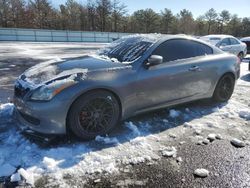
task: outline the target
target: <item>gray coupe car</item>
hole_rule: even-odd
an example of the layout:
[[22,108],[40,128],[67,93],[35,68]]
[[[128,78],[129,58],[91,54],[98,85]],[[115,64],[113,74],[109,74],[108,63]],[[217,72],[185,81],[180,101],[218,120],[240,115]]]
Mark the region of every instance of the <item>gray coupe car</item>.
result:
[[40,133],[53,134],[66,134],[69,130],[82,139],[91,139],[99,135],[107,134],[115,128],[119,121],[144,112],[205,98],[211,98],[216,101],[223,102],[228,101],[233,92],[236,79],[239,77],[240,65],[239,59],[234,55],[227,54],[216,47],[187,36],[165,35],[133,35],[117,40],[95,54],[68,60],[60,60],[39,64],[27,70],[16,80],[14,97],[15,111],[17,118],[31,129]]

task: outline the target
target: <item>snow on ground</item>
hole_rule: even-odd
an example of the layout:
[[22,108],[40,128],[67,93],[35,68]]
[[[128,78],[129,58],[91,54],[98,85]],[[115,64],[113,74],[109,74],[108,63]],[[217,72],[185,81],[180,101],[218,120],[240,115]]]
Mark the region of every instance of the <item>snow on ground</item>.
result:
[[[49,147],[42,147],[32,142],[20,133],[17,122],[12,118],[13,105],[10,103],[0,105],[0,176],[8,176],[12,175],[12,180],[19,179],[21,175],[30,184],[42,176],[47,175],[54,181],[49,181],[49,186],[56,185],[63,187],[67,186],[67,182],[63,177],[69,174],[75,177],[91,176],[96,173],[107,173],[105,174],[120,173],[120,165],[134,165],[140,163],[157,161],[163,156],[180,158],[176,149],[176,145],[172,145],[172,140],[181,139],[186,132],[191,131],[195,133],[191,139],[196,142],[208,138],[219,136],[224,138],[224,136],[217,133],[225,134],[224,130],[230,133],[233,138],[236,131],[244,135],[247,128],[245,125],[249,122],[250,116],[250,105],[249,98],[245,97],[249,95],[250,85],[249,73],[247,70],[247,64],[242,64],[242,77],[237,83],[233,97],[228,103],[203,105],[201,104],[191,105],[187,108],[179,107],[175,109],[161,111],[159,114],[152,113],[152,116],[143,118],[139,120],[133,120],[125,122],[120,128],[110,135],[104,136],[98,136],[94,141],[84,142],[62,143],[58,145]],[[203,132],[211,133],[202,136]],[[22,167],[17,172],[16,169]]]

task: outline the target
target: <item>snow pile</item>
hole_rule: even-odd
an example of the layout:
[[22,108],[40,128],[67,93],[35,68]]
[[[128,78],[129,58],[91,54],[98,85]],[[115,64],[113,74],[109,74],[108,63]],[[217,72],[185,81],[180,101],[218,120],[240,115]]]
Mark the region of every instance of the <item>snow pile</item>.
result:
[[17,182],[21,181],[21,177],[19,173],[14,173],[16,174],[11,175],[11,177],[10,181],[13,182]]
[[136,136],[140,136],[141,134],[137,127],[136,128],[136,124],[135,126],[132,122],[127,122],[125,123],[126,127],[127,127],[131,130],[133,135]]
[[12,103],[7,103],[5,104],[0,104],[0,118],[2,118],[6,116],[11,116],[13,114],[14,106]]
[[[113,137],[105,136],[107,137],[97,136],[95,140],[89,142],[60,145],[61,146],[48,149],[44,149],[31,142],[21,135],[14,125],[15,123],[8,124],[8,130],[0,134],[1,145],[0,146],[0,176],[10,176],[13,182],[21,180],[25,180],[26,183],[33,184],[35,180],[36,180],[43,175],[48,175],[53,179],[55,184],[57,184],[62,181],[64,174],[70,174],[78,177],[86,174],[91,175],[97,173],[117,173],[119,170],[118,166],[122,163],[125,164],[137,164],[159,158],[157,154],[153,149],[154,139],[150,139],[152,134],[144,136],[144,129],[148,129],[149,125],[142,126],[140,123],[138,127],[132,122],[126,122],[125,126],[127,134]],[[1,117],[6,118],[12,113],[13,108],[13,104],[1,105]],[[17,169],[20,165],[23,170]],[[101,142],[104,145],[100,145]]]
[[231,144],[236,147],[245,147],[245,143],[242,141],[236,138],[235,138],[231,140]]
[[180,116],[181,114],[181,112],[173,109],[172,108],[169,112],[169,116],[172,118],[176,118]]
[[198,176],[199,177],[204,178],[208,176],[209,175],[209,171],[205,169],[197,169],[194,171],[194,175]]
[[98,142],[99,142],[107,144],[115,144],[115,145],[119,144],[119,143],[118,139],[114,137],[115,138],[106,137],[98,136],[94,139]]
[[166,157],[176,157],[177,153],[177,152],[176,148],[172,146],[173,147],[167,147],[163,149],[162,148],[162,152],[161,150],[163,156]]
[[245,119],[250,120],[250,110],[248,109],[244,109],[246,110],[241,110],[239,111],[239,115],[240,117]]

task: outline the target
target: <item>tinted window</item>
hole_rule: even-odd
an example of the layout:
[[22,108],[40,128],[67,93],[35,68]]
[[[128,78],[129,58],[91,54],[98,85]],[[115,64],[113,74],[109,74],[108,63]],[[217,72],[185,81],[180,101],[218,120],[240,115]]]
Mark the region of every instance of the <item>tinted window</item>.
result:
[[240,43],[236,40],[237,39],[232,38],[230,38],[231,45],[236,45]]
[[230,38],[226,38],[222,40],[220,44],[222,46],[232,45],[231,44],[231,43],[229,39]]
[[184,59],[198,56],[202,56],[210,54],[214,53],[213,52],[213,51],[210,47],[206,45],[195,41],[182,39],[178,39],[174,40],[170,40],[163,43],[153,52],[153,55],[159,55],[163,57],[163,61],[165,62],[172,61],[180,59]]

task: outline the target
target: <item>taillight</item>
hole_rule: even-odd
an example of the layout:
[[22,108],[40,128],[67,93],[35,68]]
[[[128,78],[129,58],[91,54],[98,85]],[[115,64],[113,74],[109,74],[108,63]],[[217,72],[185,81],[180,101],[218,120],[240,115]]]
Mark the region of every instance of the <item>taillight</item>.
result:
[[241,64],[241,60],[238,56],[237,58],[237,63],[240,64]]

